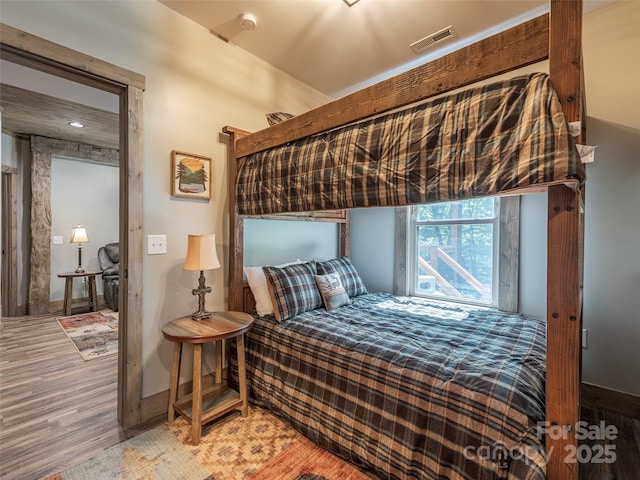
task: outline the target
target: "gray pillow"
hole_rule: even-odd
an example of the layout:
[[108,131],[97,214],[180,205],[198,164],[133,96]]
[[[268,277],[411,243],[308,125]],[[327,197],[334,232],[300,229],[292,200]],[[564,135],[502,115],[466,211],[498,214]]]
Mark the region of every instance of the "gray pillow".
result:
[[315,278],[316,283],[324,304],[327,311],[335,310],[340,307],[351,303],[349,296],[342,285],[339,274],[335,273],[323,275],[316,275]]

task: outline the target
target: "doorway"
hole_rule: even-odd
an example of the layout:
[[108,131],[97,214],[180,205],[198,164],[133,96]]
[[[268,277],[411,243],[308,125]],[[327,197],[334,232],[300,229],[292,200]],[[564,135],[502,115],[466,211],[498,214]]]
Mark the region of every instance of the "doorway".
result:
[[141,423],[142,364],[141,359],[142,333],[142,254],[143,250],[142,227],[142,137],[143,95],[145,80],[143,76],[0,23],[0,58],[118,95],[119,99],[119,158],[120,162],[119,223],[120,263],[121,267],[119,311],[118,394],[118,421],[125,431]]

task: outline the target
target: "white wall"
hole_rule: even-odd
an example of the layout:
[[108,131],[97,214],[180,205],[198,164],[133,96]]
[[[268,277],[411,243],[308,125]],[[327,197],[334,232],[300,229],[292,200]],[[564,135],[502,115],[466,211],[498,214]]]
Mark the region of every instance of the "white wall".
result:
[[369,208],[355,209],[351,211],[351,250],[350,257],[359,274],[362,278],[369,292],[383,292],[394,293],[394,267],[395,223],[395,207],[380,207],[378,208]]
[[[18,2],[2,0],[2,22],[12,26],[144,75],[146,79],[144,98],[144,125],[143,234],[167,234],[168,254],[143,256],[143,312],[142,327],[143,397],[167,389],[172,347],[161,336],[161,327],[171,319],[193,312],[197,307],[197,299],[190,293],[197,283],[196,273],[182,271],[189,233],[213,232],[217,234],[218,254],[224,267],[207,273],[207,284],[213,286],[213,292],[207,296],[207,310],[226,310],[225,276],[228,252],[226,185],[227,144],[220,132],[225,124],[253,131],[267,127],[265,113],[279,110],[300,113],[326,102],[326,97],[244,51],[211,35],[206,29],[177,14],[155,0],[94,2],[75,1]],[[173,149],[212,157],[212,199],[208,201],[170,197],[170,162]]]
[[[100,271],[97,255],[98,249],[105,244],[118,241],[119,229],[118,219],[119,213],[119,168],[105,165],[100,165],[54,156],[51,163],[51,236],[62,236],[63,244],[51,244],[51,266],[50,301],[63,300],[65,280],[57,277],[58,273],[74,271],[78,262],[78,251],[77,244],[69,242],[73,228],[78,224],[86,228],[89,242],[82,245],[82,265],[85,271]],[[76,279],[74,283],[74,298],[88,296],[87,285]],[[96,285],[98,295],[102,294],[103,287],[101,279],[97,277]]]
[[640,396],[640,355],[637,350],[640,343],[640,229],[640,139],[640,86],[640,1],[620,1],[585,16],[583,28],[583,42],[588,122],[587,131],[588,143],[598,146],[595,163],[587,165],[587,177],[585,219],[584,324],[588,331],[588,348],[583,350],[583,381]]
[[270,265],[279,264],[296,260],[326,260],[337,257],[338,252],[338,229],[336,224],[328,222],[308,222],[249,219],[244,221],[244,266]]

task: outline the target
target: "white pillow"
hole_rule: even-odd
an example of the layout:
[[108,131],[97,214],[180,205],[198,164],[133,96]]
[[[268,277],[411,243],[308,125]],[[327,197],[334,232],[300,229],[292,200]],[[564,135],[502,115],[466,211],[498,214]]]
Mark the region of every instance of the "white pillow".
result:
[[[256,311],[260,317],[274,313],[274,308],[269,294],[265,276],[261,266],[256,266],[254,267],[243,267],[243,270],[253,294],[256,304]],[[303,263],[305,263],[299,259],[295,261],[273,266],[277,268],[281,268],[289,265]]]

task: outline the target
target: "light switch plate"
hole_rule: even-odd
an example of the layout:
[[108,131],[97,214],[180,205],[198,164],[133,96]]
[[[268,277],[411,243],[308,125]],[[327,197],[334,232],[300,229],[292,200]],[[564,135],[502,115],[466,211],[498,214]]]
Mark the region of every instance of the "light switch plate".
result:
[[167,244],[166,246],[167,239],[167,235],[148,235],[148,255],[165,254],[167,253]]
[[60,245],[63,244],[63,236],[59,235],[54,235],[52,238],[52,244],[56,245]]

